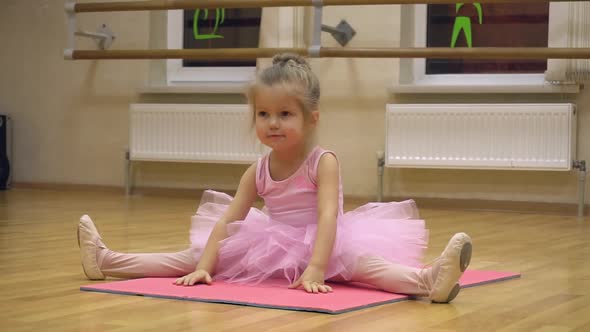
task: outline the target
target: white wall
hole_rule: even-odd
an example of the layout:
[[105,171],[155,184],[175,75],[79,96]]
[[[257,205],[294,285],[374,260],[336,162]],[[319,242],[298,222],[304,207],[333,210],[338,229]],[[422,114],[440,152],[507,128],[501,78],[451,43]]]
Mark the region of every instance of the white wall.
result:
[[[141,60],[81,61],[65,61],[62,54],[66,44],[66,21],[63,9],[64,0],[3,0],[0,6],[0,71],[0,112],[9,113],[14,121],[15,156],[13,162],[14,182],[94,184],[112,186],[124,186],[124,151],[128,143],[128,104],[135,102],[244,102],[241,96],[140,95],[137,90],[161,74],[158,62]],[[384,104],[391,102],[541,102],[572,101],[579,105],[579,158],[590,160],[590,117],[586,109],[590,106],[590,93],[586,90],[575,96],[501,95],[436,95],[392,96],[387,93],[387,88],[397,76],[397,59],[313,59],[312,64],[322,84],[320,140],[324,146],[337,152],[341,160],[345,194],[359,196],[375,196],[377,183],[375,151],[384,149]],[[397,196],[442,197],[461,197],[489,199],[563,202],[576,202],[577,179],[574,173],[491,171],[403,170],[387,169],[385,179],[385,194]],[[209,187],[224,189],[234,189],[245,166],[160,163],[145,163],[138,166],[137,185],[186,188]],[[358,33],[350,43],[350,47],[396,47],[399,43],[399,10],[397,6],[366,6],[362,7],[329,7],[325,9],[324,24],[335,25],[344,17]],[[159,15],[147,12],[125,12],[102,14],[79,14],[79,27],[92,31],[102,23],[108,24],[118,37],[112,49],[143,49],[163,44],[162,35],[156,28]],[[323,34],[323,46],[339,46],[328,34]],[[91,42],[80,39],[79,48],[94,49]]]

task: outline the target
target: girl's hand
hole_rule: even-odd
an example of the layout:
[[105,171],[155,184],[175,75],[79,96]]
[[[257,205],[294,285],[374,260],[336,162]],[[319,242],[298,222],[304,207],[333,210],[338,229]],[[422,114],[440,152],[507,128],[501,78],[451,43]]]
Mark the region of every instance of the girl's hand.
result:
[[311,293],[325,293],[332,292],[332,288],[329,286],[324,284],[324,271],[321,269],[314,266],[308,265],[308,266],[300,278],[287,288],[294,289],[303,286],[306,292]]
[[174,283],[174,284],[179,285],[190,286],[194,285],[198,283],[205,283],[209,285],[212,283],[212,278],[209,273],[205,270],[201,269],[199,269],[183,277],[177,279]]

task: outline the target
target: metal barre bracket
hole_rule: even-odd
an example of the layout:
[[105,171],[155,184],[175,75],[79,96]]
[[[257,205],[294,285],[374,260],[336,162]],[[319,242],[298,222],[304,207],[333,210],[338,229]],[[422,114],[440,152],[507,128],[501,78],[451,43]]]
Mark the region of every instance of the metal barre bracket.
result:
[[329,32],[336,41],[342,46],[344,46],[355,36],[356,32],[352,27],[347,21],[343,19],[339,23],[336,27],[327,26],[322,24],[321,29],[322,31]]
[[338,43],[342,46],[344,46],[352,39],[356,32],[349,23],[343,20],[335,27],[322,24],[323,16],[323,7],[324,5],[323,0],[312,0],[313,10],[313,32],[311,45],[308,49],[308,53],[310,57],[319,57],[321,48],[321,31],[329,32]]
[[310,57],[320,57],[321,41],[321,37],[323,9],[323,0],[312,0],[313,7],[313,31],[311,44],[308,49],[308,53]]
[[75,38],[77,36],[87,37],[95,39],[98,47],[101,51],[110,48],[116,37],[109,27],[105,23],[99,26],[96,32],[91,32],[80,30],[77,27],[75,6],[76,2],[69,2],[65,4],[65,10],[67,17],[68,39],[68,48],[64,52],[64,58],[71,60],[73,59],[73,54],[76,45]]
[[97,45],[101,50],[108,49],[112,44],[116,38],[111,30],[106,24],[102,24],[102,25],[98,27],[97,32],[94,33],[85,31],[77,31],[74,33],[76,36],[80,36],[92,38],[96,39]]

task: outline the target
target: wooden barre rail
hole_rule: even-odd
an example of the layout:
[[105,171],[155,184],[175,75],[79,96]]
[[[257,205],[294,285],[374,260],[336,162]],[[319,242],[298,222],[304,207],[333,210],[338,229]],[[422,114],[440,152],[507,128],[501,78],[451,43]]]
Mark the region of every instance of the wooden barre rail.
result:
[[[78,13],[87,12],[137,11],[146,10],[200,9],[225,8],[251,8],[274,7],[283,7],[314,6],[314,0],[150,0],[146,1],[131,1],[100,3],[75,3],[73,11]],[[320,5],[325,6],[373,5],[402,4],[442,4],[465,3],[528,3],[567,2],[590,1],[588,0],[322,0]]]
[[[590,59],[590,48],[539,48],[535,47],[517,48],[344,48],[327,48],[321,47],[318,57],[343,58],[419,58],[458,59]],[[225,49],[204,49],[196,50],[190,49],[130,50],[74,50],[71,55],[71,59],[76,60],[101,59],[221,59],[242,60],[273,57],[277,53],[290,52],[305,56],[310,54],[307,48],[249,48],[235,49],[227,48]]]

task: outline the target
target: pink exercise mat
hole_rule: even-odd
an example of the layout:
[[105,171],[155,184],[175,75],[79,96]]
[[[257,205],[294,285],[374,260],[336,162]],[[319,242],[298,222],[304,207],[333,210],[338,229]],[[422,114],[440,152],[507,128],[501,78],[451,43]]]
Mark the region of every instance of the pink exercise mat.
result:
[[[256,286],[248,286],[215,282],[211,285],[202,285],[187,287],[174,285],[173,281],[177,278],[144,278],[90,285],[79,287],[84,291],[102,292],[118,294],[147,296],[151,297],[217,303],[235,304],[260,307],[337,314],[383,304],[407,300],[410,296],[389,293],[353,284],[328,283],[333,287],[334,292],[326,294],[309,294],[301,289],[295,290],[286,288],[287,284],[282,280],[272,280]],[[467,270],[459,282],[463,288],[520,277],[518,273],[492,271]]]

